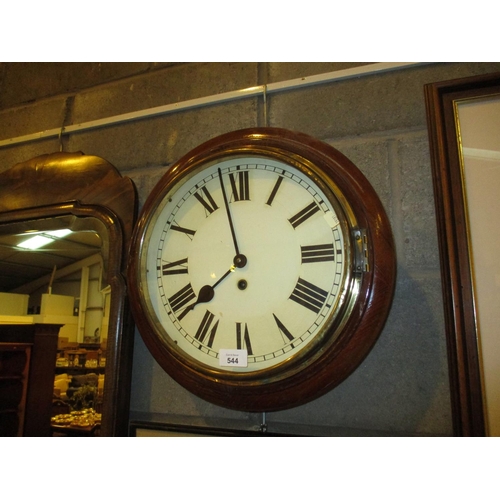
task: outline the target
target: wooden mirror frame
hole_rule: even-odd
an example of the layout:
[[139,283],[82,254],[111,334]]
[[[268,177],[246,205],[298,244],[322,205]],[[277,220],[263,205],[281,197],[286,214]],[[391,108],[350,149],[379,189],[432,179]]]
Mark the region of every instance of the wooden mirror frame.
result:
[[449,368],[450,385],[454,434],[461,436],[482,436],[486,434],[476,310],[474,300],[473,277],[467,221],[467,207],[464,200],[464,186],[455,108],[458,101],[500,94],[500,73],[428,84],[424,87],[428,125],[440,254]]
[[135,187],[129,178],[123,178],[116,168],[105,160],[95,156],[87,156],[82,153],[67,153],[62,152],[39,156],[0,173],[0,224],[37,220],[68,215],[96,218],[104,224],[107,230],[108,248],[109,252],[106,269],[107,281],[111,288],[111,298],[101,430],[100,436],[127,436],[133,339],[133,323],[130,317],[124,275],[128,253],[128,248],[137,212],[137,197]]

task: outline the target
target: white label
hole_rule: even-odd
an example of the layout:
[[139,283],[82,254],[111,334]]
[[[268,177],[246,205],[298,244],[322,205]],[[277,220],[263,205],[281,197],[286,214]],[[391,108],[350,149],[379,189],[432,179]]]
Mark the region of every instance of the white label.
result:
[[219,365],[226,367],[247,367],[247,349],[219,349]]

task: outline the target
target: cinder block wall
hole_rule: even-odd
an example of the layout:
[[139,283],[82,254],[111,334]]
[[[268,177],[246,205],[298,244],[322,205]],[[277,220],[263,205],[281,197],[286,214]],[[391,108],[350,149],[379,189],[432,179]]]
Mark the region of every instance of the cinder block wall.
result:
[[[330,143],[357,164],[376,189],[390,217],[398,253],[398,281],[392,310],[379,340],[359,369],[333,391],[313,402],[294,409],[265,415],[268,431],[320,435],[452,435],[452,430],[438,250],[423,88],[423,84],[500,70],[500,63],[436,63],[267,95],[267,113],[259,96],[64,136],[0,148],[0,171],[38,155],[60,150],[83,152],[105,158],[136,183],[141,206],[157,181],[174,161],[205,140],[232,130],[266,124],[304,132]],[[176,102],[363,65],[360,63],[0,63],[0,140]],[[204,402],[175,383],[158,367],[136,332],[131,403],[132,417],[226,428],[259,429],[264,415],[231,411]]]

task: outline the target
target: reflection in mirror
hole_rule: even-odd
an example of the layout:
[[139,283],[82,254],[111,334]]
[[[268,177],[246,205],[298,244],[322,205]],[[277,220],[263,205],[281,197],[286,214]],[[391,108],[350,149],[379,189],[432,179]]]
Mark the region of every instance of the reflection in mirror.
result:
[[[0,174],[0,435],[38,436],[59,435],[127,435],[133,327],[127,312],[123,271],[127,248],[136,212],[135,188],[129,179],[124,178],[108,163],[97,157],[88,157],[78,153],[58,153],[36,158]],[[45,181],[46,189],[39,188]]]
[[95,218],[67,216],[23,222],[0,226],[0,314],[4,322],[7,317],[25,323],[48,324],[61,324],[58,336],[51,415],[52,433],[65,434],[67,425],[80,427],[80,433],[91,434],[99,430],[102,413],[102,403],[105,375],[106,348],[109,324],[110,288],[107,282],[105,263],[108,254],[103,248],[108,248],[105,225]]

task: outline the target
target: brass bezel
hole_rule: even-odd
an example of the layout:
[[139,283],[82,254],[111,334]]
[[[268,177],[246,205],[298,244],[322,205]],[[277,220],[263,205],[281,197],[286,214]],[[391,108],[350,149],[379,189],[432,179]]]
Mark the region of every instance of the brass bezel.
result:
[[[350,206],[336,184],[309,160],[297,154],[293,154],[274,148],[255,148],[241,147],[219,151],[207,158],[201,158],[189,164],[178,165],[172,175],[162,186],[161,191],[157,194],[155,207],[144,222],[144,236],[141,240],[139,255],[138,279],[141,284],[141,305],[148,314],[148,320],[159,341],[182,363],[191,369],[213,379],[255,385],[277,381],[303,370],[321,354],[321,350],[330,347],[342,333],[342,327],[350,313],[357,298],[363,273],[355,272],[353,231],[358,228],[356,219]],[[240,158],[256,158],[278,160],[306,175],[329,200],[339,217],[344,239],[345,259],[344,263],[345,271],[342,289],[335,310],[331,312],[329,319],[306,347],[286,358],[272,367],[248,372],[234,372],[211,367],[193,358],[171,340],[167,330],[162,326],[151,304],[145,284],[147,280],[146,264],[149,239],[155,223],[168,198],[185,184],[191,178],[203,170],[223,161]]]

